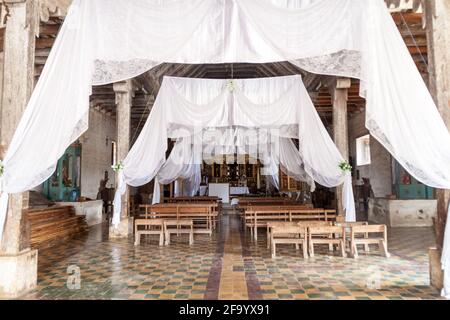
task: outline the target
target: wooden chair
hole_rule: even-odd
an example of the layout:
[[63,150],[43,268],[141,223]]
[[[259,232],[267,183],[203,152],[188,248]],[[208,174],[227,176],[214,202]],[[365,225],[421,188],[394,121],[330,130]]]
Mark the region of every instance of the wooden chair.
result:
[[[342,257],[346,257],[345,248],[345,228],[336,226],[309,226],[308,231],[309,253],[311,257],[314,257],[314,244],[325,244],[329,245],[329,248],[334,249],[334,245],[336,245],[340,248]],[[320,237],[314,237],[318,235]]]
[[176,220],[170,219],[172,220],[164,220],[165,245],[169,245],[170,243],[170,236],[174,233],[178,235],[179,234],[188,234],[189,236],[189,245],[192,245],[194,241],[193,235],[194,233],[194,229],[193,220],[191,219],[184,219]]
[[270,240],[271,246],[271,254],[272,258],[276,258],[276,244],[295,244],[296,246],[301,245],[303,250],[303,256],[305,259],[308,258],[307,247],[307,229],[299,226],[291,225],[289,223],[283,226],[279,225],[271,227],[271,236]]
[[[164,242],[164,223],[162,219],[136,219],[135,222],[135,241],[134,245],[136,245],[136,246],[140,244],[141,235],[145,234],[152,235],[159,235],[159,246],[162,246]],[[139,229],[139,226],[144,226],[144,229]]]
[[[387,258],[391,256],[390,255],[387,249],[387,229],[386,225],[356,225],[351,227],[350,240],[351,252],[354,258],[358,258],[357,245],[364,244],[362,245],[378,244],[380,251],[382,251]],[[374,237],[370,237],[370,234],[378,234]],[[367,233],[367,237],[365,236]]]

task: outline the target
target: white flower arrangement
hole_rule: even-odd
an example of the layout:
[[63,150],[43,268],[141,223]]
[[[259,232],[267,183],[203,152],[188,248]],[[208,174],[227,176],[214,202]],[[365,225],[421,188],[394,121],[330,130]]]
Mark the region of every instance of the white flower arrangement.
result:
[[117,173],[118,172],[124,169],[124,166],[122,162],[118,162],[117,164],[111,166],[111,167],[113,170],[113,171]]
[[227,86],[230,92],[233,92],[235,89],[235,84],[233,80],[231,80],[229,81]]
[[352,166],[346,161],[344,161],[340,163],[339,166],[340,169],[345,172],[351,172],[352,170]]

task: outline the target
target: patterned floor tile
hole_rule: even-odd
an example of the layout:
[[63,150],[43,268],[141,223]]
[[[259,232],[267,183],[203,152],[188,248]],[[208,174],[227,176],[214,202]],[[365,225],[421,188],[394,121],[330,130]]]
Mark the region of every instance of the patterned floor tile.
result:
[[[154,240],[144,237],[141,246],[135,247],[132,240],[108,240],[108,226],[91,227],[90,232],[67,243],[39,251],[38,286],[34,291],[24,296],[23,299],[237,299],[314,299],[371,300],[439,299],[439,292],[429,286],[428,259],[427,248],[435,244],[432,228],[390,228],[388,234],[389,251],[393,254],[390,259],[383,258],[373,246],[369,252],[361,252],[359,259],[343,258],[325,248],[318,248],[315,258],[304,259],[294,246],[280,246],[277,259],[272,259],[266,245],[266,237],[262,233],[256,243],[243,228],[237,216],[224,213],[217,232],[211,237],[204,235],[196,235],[194,245],[188,245],[183,237],[174,237],[170,246],[160,248]],[[77,288],[77,273],[81,282]]]

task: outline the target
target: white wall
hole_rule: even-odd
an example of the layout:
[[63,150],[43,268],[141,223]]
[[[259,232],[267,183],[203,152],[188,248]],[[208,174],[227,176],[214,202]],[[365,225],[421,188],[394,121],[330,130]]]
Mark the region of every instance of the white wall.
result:
[[[358,184],[362,184],[362,178],[369,178],[375,197],[385,197],[392,193],[392,162],[390,154],[379,142],[372,137],[370,137],[370,141],[371,165],[357,166],[356,168],[360,173],[360,181],[353,181]],[[369,133],[365,126],[365,112],[355,115],[349,119],[349,153],[356,162],[356,139]]]
[[429,227],[433,226],[433,218],[435,218],[437,213],[437,200],[392,200],[380,198],[369,200],[369,221],[376,223],[386,224],[391,227]]
[[[89,116],[89,129],[80,139],[82,147],[81,188],[81,196],[96,199],[97,194],[100,183],[104,176],[104,171],[109,171],[109,176],[108,187],[113,186],[114,188],[115,180],[114,173],[111,168],[111,141],[116,141],[116,136],[117,130],[116,125],[116,121],[109,116],[101,112],[91,108]],[[106,140],[108,136],[108,143],[106,146]]]

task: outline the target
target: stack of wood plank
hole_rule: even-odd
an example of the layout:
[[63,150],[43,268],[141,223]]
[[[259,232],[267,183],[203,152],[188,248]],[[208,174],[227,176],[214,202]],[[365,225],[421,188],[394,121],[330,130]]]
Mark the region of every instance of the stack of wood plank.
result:
[[66,241],[76,235],[88,231],[88,226],[84,216],[76,216],[73,207],[69,206],[55,206],[41,209],[30,209],[26,211],[28,221],[30,222],[31,231],[30,240],[30,244],[32,248],[37,249],[47,248],[59,243]]

